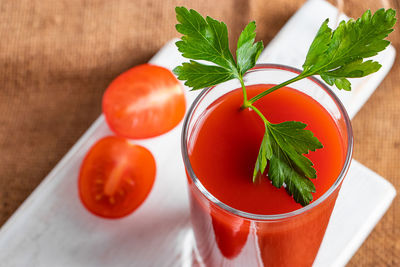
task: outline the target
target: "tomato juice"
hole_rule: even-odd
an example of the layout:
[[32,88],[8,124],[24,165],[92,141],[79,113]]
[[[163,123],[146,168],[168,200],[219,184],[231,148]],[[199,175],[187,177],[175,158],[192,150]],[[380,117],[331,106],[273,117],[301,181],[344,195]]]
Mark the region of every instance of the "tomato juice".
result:
[[[279,189],[273,186],[268,178],[264,177],[254,184],[251,179],[259,148],[265,131],[264,123],[256,113],[250,109],[240,110],[243,100],[242,89],[236,89],[216,100],[203,114],[202,119],[198,126],[200,128],[189,150],[189,156],[194,172],[208,191],[219,200],[231,207],[250,213],[265,214],[279,214],[293,211],[302,207],[289,196],[283,187]],[[314,164],[318,178],[312,180],[316,187],[316,193],[312,194],[315,199],[324,194],[332,185],[338,176],[344,163],[345,153],[335,122],[329,114],[320,104],[304,93],[286,87],[280,89],[257,101],[255,105],[271,123],[278,123],[291,120],[303,122],[308,125],[306,129],[311,130],[325,147],[306,155]],[[246,87],[250,98],[273,86],[267,85],[254,85]]]
[[[311,208],[301,212],[296,212],[303,207],[294,201],[284,188],[275,188],[266,175],[267,171],[256,184],[252,182],[252,174],[265,128],[260,117],[249,109],[240,110],[243,100],[242,89],[235,89],[217,98],[201,112],[187,138],[187,153],[192,173],[188,171],[188,176],[191,205],[191,216],[196,242],[196,247],[205,266],[311,266],[318,251],[340,188],[340,184],[326,196],[325,194],[337,181],[347,163],[348,145],[347,133],[343,134],[344,123],[335,118],[319,103],[310,96],[295,89],[284,87],[262,98],[254,104],[272,124],[292,120],[307,123],[306,129],[311,130],[325,147],[305,155],[314,163],[318,178],[312,180],[317,190],[313,195],[313,201],[322,200]],[[273,86],[268,84],[246,85],[249,98]],[[196,179],[190,179],[194,174]]]

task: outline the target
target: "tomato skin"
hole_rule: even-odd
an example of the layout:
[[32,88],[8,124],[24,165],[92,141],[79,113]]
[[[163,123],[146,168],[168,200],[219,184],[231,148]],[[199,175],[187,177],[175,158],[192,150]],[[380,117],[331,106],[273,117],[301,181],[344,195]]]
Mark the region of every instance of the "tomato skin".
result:
[[182,86],[172,73],[167,69],[159,66],[148,64],[143,64],[132,68],[123,73],[111,82],[103,96],[102,109],[109,127],[118,135],[132,139],[140,139],[154,137],[165,133],[171,130],[182,120],[186,110],[186,105],[184,93]]
[[101,139],[91,147],[82,163],[78,183],[79,194],[82,203],[90,212],[98,216],[106,218],[121,218],[131,213],[141,205],[147,197],[151,190],[154,183],[156,172],[156,164],[153,156],[150,151],[140,145],[132,144],[124,138],[113,136],[109,136]]

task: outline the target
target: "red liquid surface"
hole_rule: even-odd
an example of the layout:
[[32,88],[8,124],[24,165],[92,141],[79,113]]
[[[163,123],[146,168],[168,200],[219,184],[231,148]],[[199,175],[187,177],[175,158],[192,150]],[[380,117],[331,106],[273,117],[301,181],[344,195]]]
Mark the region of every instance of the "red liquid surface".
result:
[[[208,107],[197,123],[198,130],[190,138],[189,156],[194,172],[208,191],[219,200],[228,205],[239,210],[252,213],[269,215],[290,212],[302,207],[282,188],[275,188],[267,177],[262,177],[259,183],[253,184],[252,177],[254,167],[264,132],[264,126],[262,120],[251,110],[240,110],[243,100],[242,90],[237,89],[221,97]],[[256,102],[255,105],[271,123],[278,123],[289,120],[300,121],[308,125],[306,129],[311,130],[324,146],[323,148],[305,155],[314,163],[318,178],[312,180],[317,190],[313,195],[314,201],[324,194],[336,180],[343,166],[345,153],[335,121],[323,107],[309,96],[290,88],[281,88]],[[247,87],[249,98],[271,87],[271,85],[256,85]]]

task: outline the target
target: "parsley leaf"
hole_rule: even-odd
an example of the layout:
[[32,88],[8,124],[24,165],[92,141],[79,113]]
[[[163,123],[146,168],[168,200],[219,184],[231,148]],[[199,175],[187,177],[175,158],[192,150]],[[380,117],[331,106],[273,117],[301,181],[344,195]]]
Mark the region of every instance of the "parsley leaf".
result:
[[363,58],[368,58],[376,55],[390,44],[389,40],[385,40],[389,33],[393,31],[393,27],[396,21],[394,9],[380,9],[372,15],[369,9],[357,20],[350,19],[348,22],[342,21],[334,32],[328,26],[328,19],[323,22],[318,32],[311,45],[303,65],[303,71],[301,75],[305,77],[313,75],[320,75],[323,80],[331,85],[335,85],[339,89],[351,90],[351,85],[347,78],[352,78],[363,77],[379,70],[381,66],[378,62],[372,61],[367,61],[363,62]]
[[271,145],[270,135],[268,131],[267,125],[265,125],[266,127],[264,135],[260,147],[253,174],[253,183],[255,182],[259,174],[263,174],[266,168],[268,161],[272,158],[273,154],[272,148]]
[[[175,11],[179,23],[176,26],[177,31],[182,34],[181,40],[176,42],[176,45],[183,56],[192,60],[177,67],[172,71],[177,75],[179,80],[186,80],[185,84],[194,90],[215,85],[235,78],[243,81],[242,77],[245,72],[253,67],[263,48],[262,42],[258,42],[254,44],[256,27],[255,22],[250,22],[243,31],[239,37],[237,51],[237,64],[230,51],[229,46],[227,26],[223,23],[209,17],[203,18],[199,13],[194,10],[189,10],[184,7],[176,7]],[[213,65],[206,65],[193,60],[204,60],[215,64]]]
[[174,73],[178,76],[178,79],[182,80],[186,80],[185,85],[190,86],[194,90],[200,89],[218,84],[235,78],[235,75],[229,70],[218,66],[214,66],[202,64],[192,60],[188,63],[183,63],[182,66],[179,66],[174,69]]
[[261,41],[254,43],[256,34],[255,29],[256,29],[256,25],[254,21],[251,21],[245,28],[242,32],[238,40],[237,49],[236,53],[238,65],[238,70],[241,76],[243,76],[245,72],[254,67],[257,60],[264,47]]
[[192,87],[193,90],[200,89],[230,80],[239,76],[237,69],[236,63],[229,49],[228,33],[226,25],[222,22],[219,22],[209,17],[205,19],[195,10],[188,10],[184,7],[176,7],[176,16],[179,23],[176,26],[177,31],[183,35],[180,41],[176,41],[176,45],[184,57],[191,59],[208,61],[215,64],[213,66],[202,64],[192,60],[188,63],[185,63],[181,66],[176,67],[173,71],[180,80],[186,80],[185,85]]
[[315,150],[323,147],[319,140],[315,137],[311,131],[303,129],[308,125],[295,121],[287,121],[279,124],[265,123],[266,131],[263,138],[253,177],[253,181],[260,174],[264,173],[268,160],[270,164],[268,172],[268,177],[274,186],[279,188],[284,185],[288,193],[294,197],[294,200],[304,206],[310,203],[313,198],[311,193],[315,192],[315,187],[309,178],[316,178],[316,172],[311,161],[303,155]]
[[236,64],[229,49],[228,34],[227,27],[224,22],[219,22],[209,17],[205,19],[197,12],[191,9],[190,11],[183,7],[176,7],[177,20],[181,23],[176,25],[177,31],[183,34],[182,40],[177,42],[176,45],[184,57],[192,59],[207,60],[227,69],[236,70]]

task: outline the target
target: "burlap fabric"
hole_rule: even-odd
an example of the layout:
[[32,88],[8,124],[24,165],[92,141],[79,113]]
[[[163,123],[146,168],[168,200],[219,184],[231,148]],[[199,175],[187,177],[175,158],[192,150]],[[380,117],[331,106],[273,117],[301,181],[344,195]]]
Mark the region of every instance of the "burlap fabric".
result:
[[[121,72],[135,65],[146,62],[165,42],[176,36],[174,10],[176,4],[194,8],[203,13],[227,22],[232,40],[236,39],[244,25],[250,20],[256,20],[258,25],[258,37],[267,44],[304,1],[300,0],[232,0],[228,1],[202,0],[191,1],[137,0],[105,1],[57,0],[43,0],[39,1],[25,0],[13,1],[1,0],[0,6],[0,224],[3,224],[101,113],[101,97],[108,83]],[[400,65],[396,62],[391,72],[353,121],[355,140],[355,158],[388,179],[400,190],[400,173],[398,169],[400,160]],[[400,266],[400,201],[397,197],[390,209],[351,261],[349,266]],[[371,0],[345,0],[344,11],[351,16],[359,16],[367,8],[374,10],[381,6],[382,2]],[[398,52],[400,51],[400,36],[398,32],[390,37]],[[399,1],[385,1],[389,6],[400,9]]]

